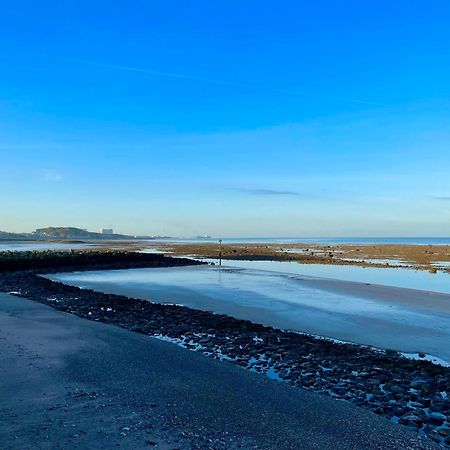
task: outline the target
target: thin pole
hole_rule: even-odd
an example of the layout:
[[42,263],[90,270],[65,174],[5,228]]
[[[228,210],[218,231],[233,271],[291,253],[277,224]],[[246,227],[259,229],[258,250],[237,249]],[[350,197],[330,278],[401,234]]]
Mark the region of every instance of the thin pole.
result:
[[222,264],[222,239],[219,239],[219,266],[223,265]]

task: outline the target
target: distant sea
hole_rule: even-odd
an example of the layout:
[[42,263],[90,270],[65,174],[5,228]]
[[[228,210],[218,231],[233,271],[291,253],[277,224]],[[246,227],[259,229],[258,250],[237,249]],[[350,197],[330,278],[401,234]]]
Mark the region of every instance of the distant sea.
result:
[[[318,244],[351,244],[362,245],[385,244],[426,245],[450,245],[450,237],[231,237],[222,239],[224,243],[234,244],[247,243],[261,243],[284,244],[295,243]],[[218,237],[209,237],[205,238],[171,238],[157,239],[157,241],[185,243],[217,242],[220,238]]]

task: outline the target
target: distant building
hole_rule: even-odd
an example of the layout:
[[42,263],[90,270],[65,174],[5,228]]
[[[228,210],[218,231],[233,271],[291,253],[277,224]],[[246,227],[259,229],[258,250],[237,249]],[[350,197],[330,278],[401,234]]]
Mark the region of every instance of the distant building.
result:
[[100,234],[105,235],[112,235],[113,233],[113,229],[111,228],[101,228],[100,230]]

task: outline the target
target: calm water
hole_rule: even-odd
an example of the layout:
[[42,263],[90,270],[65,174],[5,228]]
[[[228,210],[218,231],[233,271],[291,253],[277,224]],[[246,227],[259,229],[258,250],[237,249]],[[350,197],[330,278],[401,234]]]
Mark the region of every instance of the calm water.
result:
[[[345,265],[307,264],[300,264],[295,262],[281,261],[253,261],[223,260],[223,265],[242,268],[263,270],[300,275],[356,282],[369,283],[413,289],[446,293],[450,293],[450,275],[443,272],[431,273],[427,271],[422,271],[404,268],[374,268]],[[209,262],[217,263],[217,260],[206,260]]]
[[32,251],[55,250],[61,250],[76,249],[87,248],[92,245],[86,244],[67,244],[63,243],[41,242],[28,242],[24,241],[20,242],[0,242],[0,251]]
[[290,329],[385,348],[391,348],[406,352],[424,351],[450,362],[450,295],[437,294],[393,288],[380,288],[360,284],[323,280],[289,274],[244,268],[223,268],[206,266],[195,267],[82,272],[51,275],[50,278],[81,287],[94,289],[99,291],[137,297],[163,303],[174,303],[224,314],[285,329]]
[[[398,244],[421,245],[450,245],[450,237],[237,237],[233,238],[222,238],[224,243],[234,244],[243,243],[269,243],[278,244],[295,243],[318,244],[359,244],[363,245],[376,244]],[[213,242],[217,242],[220,237],[212,237],[210,238],[175,238],[159,239],[149,242],[179,242],[190,243]]]

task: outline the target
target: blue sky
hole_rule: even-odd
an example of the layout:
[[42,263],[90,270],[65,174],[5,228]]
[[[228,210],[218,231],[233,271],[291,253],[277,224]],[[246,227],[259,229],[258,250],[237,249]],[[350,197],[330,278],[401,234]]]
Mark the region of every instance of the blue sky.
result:
[[284,1],[184,0],[82,1],[60,2],[46,1],[2,2],[0,31],[0,229],[27,231],[46,225],[70,225],[93,229],[111,226],[117,231],[135,234],[250,236],[442,236],[450,234],[450,9],[448,0],[420,1]]

